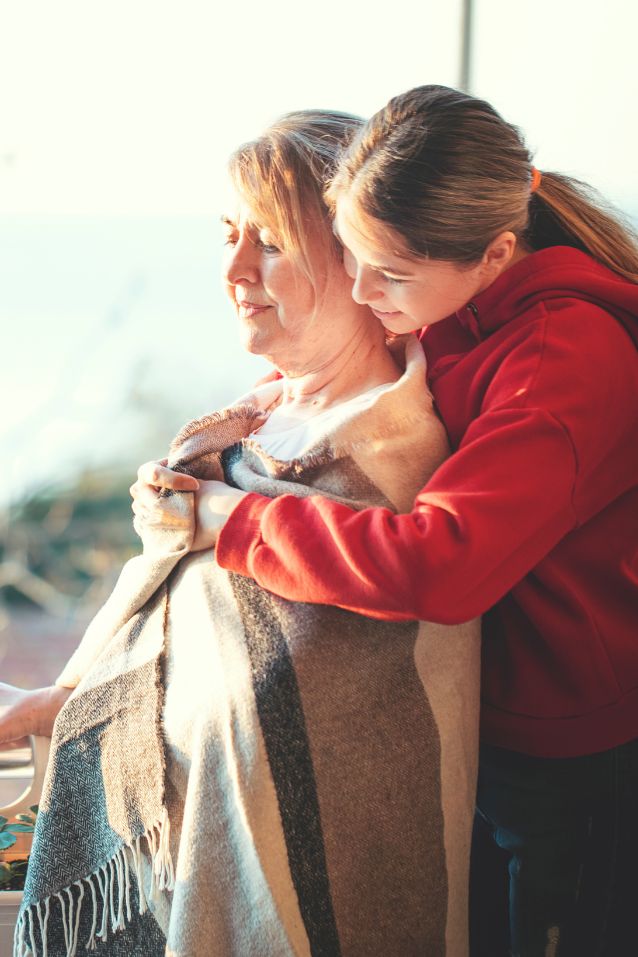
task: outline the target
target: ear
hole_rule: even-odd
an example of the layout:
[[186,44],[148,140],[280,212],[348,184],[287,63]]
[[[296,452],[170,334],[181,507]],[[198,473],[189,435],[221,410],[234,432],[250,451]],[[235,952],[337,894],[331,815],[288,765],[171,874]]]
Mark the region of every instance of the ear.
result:
[[482,277],[488,283],[493,282],[515,259],[518,252],[516,235],[510,231],[504,231],[494,238],[486,248],[480,265]]

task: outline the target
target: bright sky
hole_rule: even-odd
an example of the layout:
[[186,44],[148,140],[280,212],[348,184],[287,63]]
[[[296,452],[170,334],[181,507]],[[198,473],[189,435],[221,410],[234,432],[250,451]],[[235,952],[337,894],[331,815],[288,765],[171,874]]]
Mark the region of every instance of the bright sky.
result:
[[[314,4],[292,0],[238,0],[226,4],[205,0],[0,0],[0,212],[147,214],[218,212],[222,164],[230,151],[281,112],[299,107],[330,106],[370,114],[396,92],[423,82],[457,83],[461,0],[320,0]],[[492,100],[508,119],[521,125],[538,151],[539,165],[553,165],[587,177],[621,203],[636,202],[636,126],[638,3],[629,0],[475,0],[474,91]]]
[[454,0],[428,8],[428,2],[381,4],[343,0],[322,0],[314,5],[293,0],[217,2],[213,0],[54,0],[3,0],[4,28],[0,29],[0,87],[5,93],[5,117],[0,127],[0,155],[4,155],[1,205],[9,210],[169,213],[216,211],[220,176],[227,154],[282,112],[300,107],[323,106],[372,112],[393,93],[422,81],[424,62],[429,76],[455,83],[459,8]]

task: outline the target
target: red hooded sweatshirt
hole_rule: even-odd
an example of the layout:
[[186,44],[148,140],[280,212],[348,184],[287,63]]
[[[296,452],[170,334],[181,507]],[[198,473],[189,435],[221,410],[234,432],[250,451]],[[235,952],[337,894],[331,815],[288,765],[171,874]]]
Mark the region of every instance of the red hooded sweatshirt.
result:
[[372,617],[395,620],[420,619],[453,624],[483,614],[482,737],[485,742],[539,756],[573,756],[607,749],[638,735],[638,288],[573,248],[554,247],[531,254],[510,268],[465,308],[422,332],[430,385],[454,452],[417,496],[409,515],[374,507],[358,513],[322,497],[268,499],[251,493],[235,508],[219,538],[218,564],[247,576],[284,598],[340,606]]

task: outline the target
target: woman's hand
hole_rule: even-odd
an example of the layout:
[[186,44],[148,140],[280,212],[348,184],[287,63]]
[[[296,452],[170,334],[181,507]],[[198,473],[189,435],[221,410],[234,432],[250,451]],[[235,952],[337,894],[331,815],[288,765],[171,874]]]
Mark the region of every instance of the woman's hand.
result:
[[0,682],[0,745],[16,742],[27,735],[33,735],[50,737],[56,717],[73,690],[56,685],[34,690],[25,690]]
[[190,476],[175,472],[166,466],[166,459],[145,463],[138,471],[138,481],[129,489],[133,499],[132,508],[141,527],[152,511],[156,513],[160,488],[195,492],[196,532],[191,550],[196,551],[213,547],[226,520],[236,505],[247,493],[233,488],[220,481],[208,480],[198,480]]
[[166,466],[166,459],[144,463],[139,469],[137,481],[128,489],[133,499],[132,508],[134,515],[134,529],[143,540],[146,526],[163,526],[172,527],[175,520],[175,513],[169,508],[162,510],[162,502],[169,501],[160,498],[160,490],[165,489],[196,492],[199,487],[199,481],[191,476],[174,471]]
[[139,468],[137,481],[130,488],[130,493],[133,498],[133,511],[137,514],[155,506],[160,489],[164,488],[182,491],[197,491],[200,483],[196,478],[173,470],[167,467],[167,459],[145,463]]

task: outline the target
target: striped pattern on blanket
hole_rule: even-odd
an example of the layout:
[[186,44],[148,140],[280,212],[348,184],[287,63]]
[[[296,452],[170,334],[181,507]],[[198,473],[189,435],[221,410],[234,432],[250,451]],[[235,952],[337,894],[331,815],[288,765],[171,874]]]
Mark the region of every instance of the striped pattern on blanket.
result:
[[[221,570],[210,553],[189,553],[193,530],[192,496],[181,493],[169,498],[159,523],[144,530],[144,553],[127,564],[111,598],[93,623],[65,673],[77,677],[77,687],[57,721],[22,913],[16,933],[16,954],[72,955],[85,944],[97,953],[213,957],[463,957],[467,952],[467,875],[476,767],[479,654],[478,622],[457,626],[377,621],[333,607],[284,601],[247,579]],[[402,378],[355,411],[330,420],[330,430],[293,462],[278,462],[263,452],[252,430],[281,384],[270,384],[236,406],[186,426],[173,445],[170,463],[204,477],[224,476],[239,487],[268,494],[328,494],[359,508],[376,504],[402,511],[446,454],[445,437],[426,390],[424,360],[418,342],[405,339],[406,370]]]

